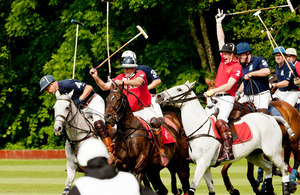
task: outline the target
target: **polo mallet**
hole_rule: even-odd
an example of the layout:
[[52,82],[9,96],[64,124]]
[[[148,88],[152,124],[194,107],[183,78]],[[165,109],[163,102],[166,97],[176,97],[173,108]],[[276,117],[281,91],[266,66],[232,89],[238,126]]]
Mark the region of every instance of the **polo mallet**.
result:
[[273,7],[261,8],[250,10],[243,11],[231,13],[225,14],[226,16],[231,15],[235,15],[245,13],[257,11],[262,10],[267,10],[271,9],[280,8],[289,7],[291,11],[291,12],[295,12],[295,11],[290,1],[291,0],[287,0],[287,3],[289,4],[285,5],[275,6]]
[[75,73],[76,56],[77,50],[78,34],[79,25],[84,27],[85,25],[82,23],[73,19],[72,18],[71,22],[76,24],[77,25],[76,32],[75,46],[74,59],[73,70],[72,79],[74,79]]
[[[277,48],[279,48],[279,46],[278,45],[269,31],[269,30],[266,26],[262,19],[261,18],[259,14],[261,13],[261,10],[258,11],[253,14],[253,17],[257,16],[265,28],[271,39],[270,41],[272,45],[272,41],[274,43]],[[294,72],[291,68],[288,62],[283,54],[280,49],[278,49],[285,62],[286,63],[294,78],[294,81],[296,85],[299,85],[299,78],[297,77],[296,76]],[[296,80],[298,81],[295,81]]]
[[275,49],[275,48],[271,39],[270,35],[270,31],[271,31],[274,29],[272,28],[268,29],[269,31],[263,30],[260,32],[262,33],[266,32],[269,40],[272,46],[273,50]]
[[[114,2],[114,0],[102,0],[102,2],[106,2],[107,6],[107,15],[106,19],[107,21],[107,27],[106,25],[107,29],[107,54],[108,58],[110,56],[109,47],[109,4],[110,2]],[[108,79],[109,81],[111,77],[111,68],[110,59],[108,59],[109,74]]]
[[142,34],[145,38],[146,40],[148,37],[148,36],[144,30],[138,25],[139,26],[136,26],[140,32],[141,33],[139,33],[127,42],[112,54],[100,64],[96,67],[94,68],[97,69],[101,67],[101,66],[113,56],[123,48],[135,39]]

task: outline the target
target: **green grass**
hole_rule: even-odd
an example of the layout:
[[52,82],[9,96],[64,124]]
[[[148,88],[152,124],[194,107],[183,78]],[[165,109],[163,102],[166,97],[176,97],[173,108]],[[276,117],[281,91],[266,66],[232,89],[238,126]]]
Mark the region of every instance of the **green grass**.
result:
[[[66,165],[66,160],[0,160],[0,194],[19,195],[56,194],[61,194],[63,190],[67,175],[65,171]],[[246,160],[242,160],[235,163],[229,170],[229,176],[235,188],[239,189],[240,193],[244,195],[253,194],[251,187],[246,177]],[[217,194],[228,194],[223,183],[220,172],[222,167],[219,167],[211,169],[215,186],[215,190]],[[160,172],[164,183],[170,191],[170,176],[168,170],[166,168]],[[202,179],[196,191],[196,195],[205,194],[209,194],[204,180]],[[277,194],[281,194],[281,177],[275,176],[273,180],[274,187]],[[190,182],[192,181],[195,169],[195,165],[190,164],[191,171]],[[77,178],[83,175],[82,173],[77,173],[76,178]],[[182,186],[181,185],[178,179],[178,187]]]

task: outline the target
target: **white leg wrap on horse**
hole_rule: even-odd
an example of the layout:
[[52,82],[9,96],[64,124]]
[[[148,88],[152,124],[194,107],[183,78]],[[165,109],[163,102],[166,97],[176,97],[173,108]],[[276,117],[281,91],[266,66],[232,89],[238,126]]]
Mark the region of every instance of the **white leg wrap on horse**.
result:
[[287,176],[283,176],[282,179],[282,181],[283,183],[291,181],[289,179],[289,178],[288,174]]
[[265,179],[272,178],[272,173],[267,175],[266,174]]
[[278,122],[282,123],[285,127],[285,128],[290,136],[293,137],[295,136],[294,132],[290,127],[290,126],[283,117],[279,116],[273,116],[276,120]]

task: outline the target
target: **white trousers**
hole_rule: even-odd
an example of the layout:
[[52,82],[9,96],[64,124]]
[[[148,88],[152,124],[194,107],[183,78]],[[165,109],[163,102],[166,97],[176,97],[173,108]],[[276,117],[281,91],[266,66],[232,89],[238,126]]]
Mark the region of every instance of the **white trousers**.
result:
[[252,95],[245,95],[237,102],[242,103],[249,102],[253,102],[256,109],[268,109],[270,101],[271,101],[271,95],[269,90],[262,92],[258,94]]
[[285,101],[294,107],[298,99],[298,93],[299,95],[298,91],[283,91],[277,90],[275,94],[274,93],[273,97],[278,97],[280,100]]
[[157,114],[157,117],[162,117],[163,119],[163,115],[160,105],[154,100],[156,100],[155,95],[151,95],[151,103],[154,109],[156,114]]
[[145,107],[141,110],[140,110],[133,112],[134,116],[137,116],[141,118],[146,121],[146,122],[150,124],[150,119],[154,117],[158,117],[156,113],[155,114],[155,110],[154,108],[150,103],[150,106],[149,107]]
[[[217,119],[221,119],[225,121],[226,122],[228,122],[228,118],[233,108],[234,104],[234,102],[235,98],[231,96],[222,96],[218,97],[213,97],[213,101],[209,103],[205,109],[205,110],[210,117],[213,113],[216,113],[216,110],[219,109],[219,113],[217,117]],[[215,99],[217,102],[216,104],[212,103],[214,102]]]
[[96,95],[88,105],[86,108],[82,109],[82,111],[85,115],[86,118],[92,117],[92,118],[94,122],[100,120],[104,121],[105,103],[103,99],[100,95],[96,94]]

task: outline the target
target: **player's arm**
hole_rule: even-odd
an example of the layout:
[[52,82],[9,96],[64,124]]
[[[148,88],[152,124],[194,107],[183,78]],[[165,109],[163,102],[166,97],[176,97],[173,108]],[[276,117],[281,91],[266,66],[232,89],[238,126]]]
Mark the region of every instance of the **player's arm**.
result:
[[148,84],[148,90],[154,89],[155,88],[162,82],[161,79],[157,79],[153,81],[152,82],[149,86]]

